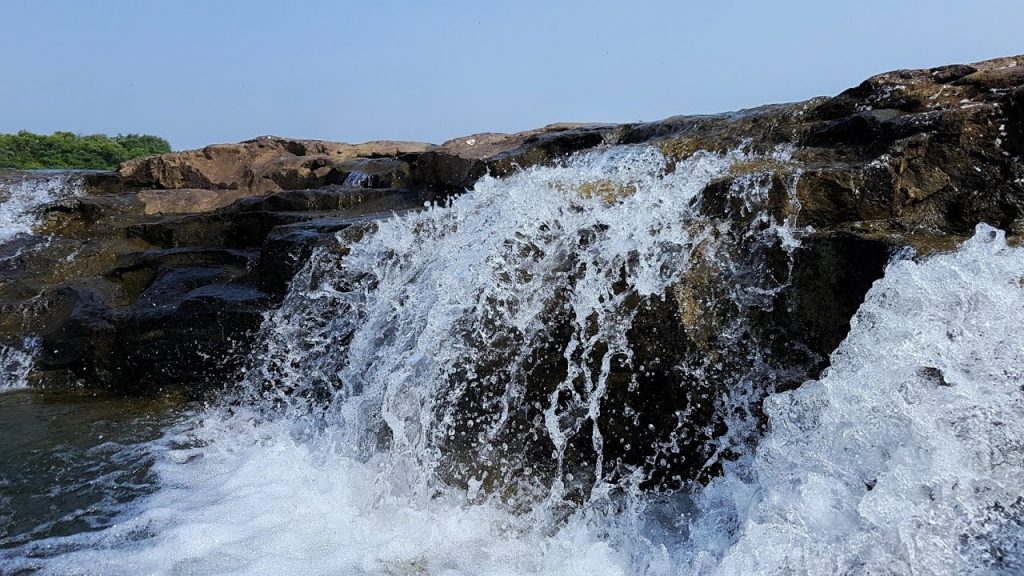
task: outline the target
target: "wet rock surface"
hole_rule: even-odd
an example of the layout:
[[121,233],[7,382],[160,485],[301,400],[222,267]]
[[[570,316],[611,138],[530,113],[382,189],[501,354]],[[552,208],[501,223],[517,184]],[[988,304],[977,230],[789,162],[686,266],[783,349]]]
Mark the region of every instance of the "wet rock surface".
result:
[[[336,232],[465,192],[486,174],[502,176],[532,165],[556,163],[572,153],[604,146],[649,143],[677,162],[701,150],[723,151],[742,147],[763,151],[791,145],[791,160],[769,168],[781,182],[796,179],[795,197],[769,193],[764,209],[809,228],[793,258],[789,283],[764,321],[775,327],[770,339],[779,357],[801,357],[800,377],[817,373],[849,328],[849,319],[894,250],[909,247],[925,253],[954,246],[981,221],[1019,235],[1024,227],[1024,56],[972,64],[880,74],[834,97],[713,116],[679,116],[657,122],[623,125],[554,125],[521,134],[477,134],[436,145],[404,142],[336,143],[270,137],[129,161],[116,172],[83,175],[84,194],[45,206],[35,235],[0,246],[0,341],[42,338],[34,379],[39,383],[109,388],[129,395],[181,388],[198,397],[234,381],[265,313],[279,303],[289,282],[317,244],[335,242]],[[715,339],[715,328],[688,320],[705,295],[697,280],[668,296],[661,308],[640,313],[640,324],[679,330],[680,347],[657,355],[679,360]],[[698,200],[701,210],[715,218],[745,226],[747,216],[727,195],[733,180],[765,166],[737,167],[735,175],[709,185]],[[671,376],[651,370],[647,390]],[[761,266],[782,266],[777,255],[763,254]],[[614,203],[616,195],[597,186],[592,193]],[[641,330],[629,337],[642,343],[647,333]],[[663,344],[637,346],[656,351]]]

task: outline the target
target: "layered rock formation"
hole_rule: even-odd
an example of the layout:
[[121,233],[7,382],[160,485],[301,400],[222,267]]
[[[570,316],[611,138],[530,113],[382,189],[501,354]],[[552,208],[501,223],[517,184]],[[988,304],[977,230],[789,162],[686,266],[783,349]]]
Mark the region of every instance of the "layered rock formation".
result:
[[[12,341],[29,335],[42,339],[34,379],[50,385],[83,384],[139,394],[182,388],[197,397],[236,381],[264,312],[274,307],[314,246],[349,228],[352,239],[378,218],[467,191],[483,174],[505,175],[525,166],[554,163],[574,152],[609,145],[651,143],[677,161],[703,149],[721,151],[742,147],[765,151],[791,145],[792,159],[769,168],[781,191],[765,199],[767,210],[812,228],[795,257],[790,284],[766,323],[776,327],[776,340],[806,344],[810,374],[824,366],[828,354],[847,332],[849,319],[895,249],[908,246],[924,252],[954,246],[981,221],[1003,228],[1015,237],[1024,231],[1024,56],[979,63],[881,74],[835,97],[712,116],[683,116],[650,123],[622,125],[557,125],[515,135],[477,134],[436,145],[381,141],[356,145],[270,137],[129,161],[116,173],[87,175],[87,193],[46,207],[39,235],[5,246],[0,271],[0,338]],[[665,305],[646,314],[649,324],[680,331],[679,339],[700,348],[715,332],[693,308],[704,298],[707,282],[697,278],[666,297]],[[736,223],[747,215],[727,194],[733,179],[766,168],[737,166],[733,176],[708,186],[698,204],[707,215]],[[587,194],[612,200],[625,192],[594,184]],[[782,193],[782,183],[797,175],[796,203]]]

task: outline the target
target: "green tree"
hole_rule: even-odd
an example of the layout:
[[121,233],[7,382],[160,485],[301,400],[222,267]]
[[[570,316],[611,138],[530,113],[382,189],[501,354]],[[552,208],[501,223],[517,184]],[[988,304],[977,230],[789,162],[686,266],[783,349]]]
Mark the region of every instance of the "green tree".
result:
[[47,168],[115,169],[120,163],[133,158],[171,152],[168,141],[156,136],[135,134],[119,135],[112,137],[100,134],[88,135],[79,135],[69,132],[56,132],[49,136],[36,134],[23,130],[15,134],[0,134],[0,168],[34,169]]

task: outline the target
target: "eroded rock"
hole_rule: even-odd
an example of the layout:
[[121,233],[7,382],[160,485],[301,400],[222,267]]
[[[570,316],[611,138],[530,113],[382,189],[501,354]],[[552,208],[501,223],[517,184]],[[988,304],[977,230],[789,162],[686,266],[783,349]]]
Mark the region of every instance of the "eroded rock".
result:
[[313,188],[329,184],[341,184],[355,168],[345,162],[359,158],[392,157],[423,152],[432,149],[432,145],[421,143],[384,141],[361,144],[351,144],[309,140],[295,140],[269,136],[246,141],[239,144],[221,144],[208,146],[203,149],[142,158],[125,162],[117,171],[125,186],[140,188],[179,189],[183,188],[202,189],[247,190],[256,195],[288,189]]

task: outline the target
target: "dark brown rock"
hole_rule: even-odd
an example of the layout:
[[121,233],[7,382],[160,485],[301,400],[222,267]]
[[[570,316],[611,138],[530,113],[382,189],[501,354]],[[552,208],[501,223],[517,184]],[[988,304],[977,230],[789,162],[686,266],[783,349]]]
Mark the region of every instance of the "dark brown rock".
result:
[[260,254],[258,268],[259,285],[264,290],[277,296],[283,295],[292,279],[305,264],[313,250],[320,245],[333,245],[331,241],[339,232],[353,228],[367,229],[377,218],[373,216],[346,216],[321,218],[300,223],[275,227],[270,232],[264,242]]

